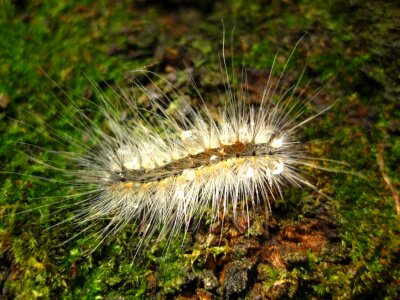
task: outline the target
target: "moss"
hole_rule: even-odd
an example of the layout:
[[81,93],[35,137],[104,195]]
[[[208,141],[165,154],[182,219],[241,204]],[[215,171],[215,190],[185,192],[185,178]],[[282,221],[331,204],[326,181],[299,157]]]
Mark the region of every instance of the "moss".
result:
[[[274,2],[234,0],[201,5],[188,1],[171,1],[164,5],[139,1],[109,2],[105,1],[55,2],[35,1],[3,1],[0,18],[0,96],[8,100],[0,110],[0,170],[8,172],[0,177],[0,289],[4,297],[85,299],[166,297],[179,295],[197,295],[203,289],[217,297],[224,295],[223,274],[233,266],[250,278],[240,289],[241,297],[260,293],[273,297],[399,298],[399,229],[391,196],[386,189],[376,164],[377,143],[386,143],[384,156],[387,172],[398,190],[400,150],[396,121],[400,116],[398,73],[399,68],[397,35],[400,11],[393,0],[384,3],[348,1],[298,1]],[[129,70],[155,63],[151,68],[164,74],[168,68],[185,69],[182,60],[195,67],[194,75],[205,98],[216,110],[221,103],[217,91],[222,86],[218,72],[218,51],[222,47],[221,19],[224,20],[227,38],[235,24],[233,39],[233,66],[240,72],[243,57],[251,75],[249,85],[255,88],[261,83],[279,49],[273,76],[279,76],[296,42],[303,36],[284,76],[284,85],[294,82],[306,62],[308,67],[300,84],[303,88],[310,78],[312,90],[305,90],[306,97],[330,79],[335,78],[307,108],[309,114],[328,103],[337,102],[331,110],[312,122],[304,133],[305,139],[323,139],[309,145],[310,154],[348,162],[349,168],[326,163],[326,167],[335,167],[352,173],[327,173],[306,169],[306,173],[331,200],[322,199],[310,191],[289,190],[283,199],[274,203],[274,220],[269,220],[268,234],[259,229],[265,227],[263,214],[254,212],[254,222],[247,237],[231,223],[222,237],[222,245],[213,240],[207,248],[190,238],[182,247],[180,236],[164,251],[163,244],[147,248],[133,261],[137,237],[129,226],[114,239],[106,240],[92,253],[98,242],[81,235],[62,245],[82,228],[73,228],[66,224],[50,227],[73,215],[73,209],[62,216],[51,203],[60,201],[65,193],[74,194],[73,190],[60,188],[59,183],[39,180],[29,175],[62,180],[61,175],[29,160],[26,153],[41,160],[56,159],[57,165],[64,166],[64,161],[39,148],[25,147],[17,142],[29,143],[48,149],[60,150],[64,147],[51,138],[51,128],[79,140],[83,133],[74,131],[57,112],[74,112],[73,102],[82,109],[95,109],[84,97],[95,103],[99,101],[88,77],[112,98],[114,93],[102,83],[129,89]],[[273,252],[284,256],[284,264],[277,267],[263,255],[270,240],[293,228],[308,235],[308,224],[320,224],[331,235],[320,250]],[[196,97],[185,82],[183,72],[178,72],[180,89]],[[208,227],[203,222],[200,231],[204,236]],[[243,262],[251,265],[251,269],[242,269]],[[92,117],[102,123],[99,112]],[[320,229],[310,226],[311,232],[318,233]]]

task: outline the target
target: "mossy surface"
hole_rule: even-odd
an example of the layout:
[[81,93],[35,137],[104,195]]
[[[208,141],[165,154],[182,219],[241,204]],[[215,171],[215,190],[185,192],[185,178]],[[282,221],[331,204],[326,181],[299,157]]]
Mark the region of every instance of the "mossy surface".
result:
[[[400,158],[400,43],[400,9],[395,1],[382,3],[358,1],[250,1],[167,1],[161,4],[155,1],[6,1],[0,2],[0,158],[0,178],[0,298],[38,299],[136,299],[155,298],[206,299],[230,297],[254,299],[273,298],[354,298],[397,299],[400,295],[400,234],[393,198],[384,181],[377,162],[377,156],[384,160],[384,169],[395,189],[399,190]],[[302,38],[284,75],[283,88],[295,82],[306,63],[307,68],[300,83],[306,97],[312,95],[315,89],[329,83],[307,108],[311,114],[334,102],[333,108],[303,128],[303,140],[314,140],[307,148],[312,155],[345,162],[350,165],[340,167],[341,172],[325,172],[317,170],[304,170],[308,177],[329,198],[325,198],[312,191],[289,189],[282,199],[273,203],[273,217],[266,219],[262,211],[252,210],[250,227],[228,216],[224,229],[203,220],[201,228],[182,243],[182,237],[175,238],[165,251],[165,241],[146,246],[134,260],[138,237],[130,226],[102,244],[83,235],[62,244],[83,229],[67,223],[51,227],[74,214],[74,207],[59,214],[57,203],[75,191],[57,182],[65,178],[62,174],[29,160],[29,155],[41,161],[55,160],[54,165],[65,168],[67,161],[42,149],[80,151],[67,143],[61,144],[52,138],[52,130],[73,138],[84,139],[82,132],[76,132],[60,114],[73,114],[77,108],[90,110],[93,119],[103,122],[94,104],[99,103],[93,83],[112,96],[111,87],[130,88],[130,71],[145,66],[162,74],[173,74],[179,87],[196,103],[196,94],[181,74],[187,66],[191,67],[201,93],[209,105],[217,109],[221,102],[217,92],[223,88],[220,76],[218,54],[222,50],[222,19],[227,37],[226,54],[233,64],[233,72],[240,73],[243,62],[248,70],[248,84],[252,101],[265,84],[274,56],[278,53],[272,78],[278,78],[295,44]],[[53,179],[48,182],[33,176]]]

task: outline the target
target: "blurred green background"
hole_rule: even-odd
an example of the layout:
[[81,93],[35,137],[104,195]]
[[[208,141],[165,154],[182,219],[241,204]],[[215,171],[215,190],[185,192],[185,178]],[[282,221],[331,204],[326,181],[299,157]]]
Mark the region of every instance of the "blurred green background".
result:
[[[0,299],[113,299],[154,298],[203,299],[236,298],[398,299],[400,287],[399,221],[396,216],[394,197],[399,188],[400,148],[400,7],[396,1],[200,1],[182,0],[160,1],[3,1],[0,6],[0,168]],[[65,167],[69,163],[43,149],[79,151],[72,144],[62,145],[51,138],[54,132],[85,140],[84,134],[76,131],[59,115],[72,114],[76,108],[96,110],[90,102],[99,103],[93,83],[107,95],[112,95],[112,88],[130,89],[131,70],[146,66],[153,71],[175,78],[177,86],[190,96],[196,106],[196,95],[181,74],[190,67],[201,93],[212,106],[219,107],[218,93],[222,88],[218,56],[222,50],[223,20],[226,31],[228,61],[232,59],[233,71],[240,75],[243,59],[248,73],[248,84],[253,100],[265,85],[274,56],[278,53],[272,77],[277,79],[295,44],[303,37],[280,84],[286,88],[297,79],[305,64],[307,68],[300,84],[306,98],[316,89],[330,82],[310,105],[309,110],[314,112],[337,100],[335,107],[305,127],[302,139],[314,141],[307,146],[312,155],[347,162],[350,166],[340,168],[363,176],[304,169],[310,181],[331,198],[326,199],[311,191],[288,189],[283,198],[273,204],[273,217],[268,221],[256,210],[250,213],[252,222],[248,230],[229,217],[221,235],[208,230],[207,220],[203,220],[198,231],[185,240],[172,241],[166,252],[163,241],[144,248],[133,262],[135,246],[139,238],[129,226],[112,239],[108,239],[91,254],[86,252],[96,247],[97,241],[81,235],[60,246],[80,230],[69,223],[49,228],[74,214],[74,208],[58,212],[59,205],[47,205],[60,201],[62,195],[74,194],[74,190],[51,181],[39,180],[29,175],[62,180],[63,175],[29,160],[29,156]],[[386,175],[395,191],[390,191],[382,176]],[[101,124],[101,118],[94,111],[93,118]],[[38,145],[31,148],[18,142]]]

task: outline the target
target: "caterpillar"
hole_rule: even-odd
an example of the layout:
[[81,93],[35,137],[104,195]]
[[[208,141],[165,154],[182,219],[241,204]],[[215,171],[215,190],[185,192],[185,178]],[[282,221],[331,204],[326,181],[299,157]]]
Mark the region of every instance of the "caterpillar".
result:
[[[87,232],[96,227],[99,220],[106,220],[106,225],[97,234],[101,242],[109,236],[116,234],[128,224],[133,224],[142,236],[139,247],[151,237],[172,237],[182,231],[186,234],[191,226],[206,214],[213,222],[222,222],[228,211],[232,212],[234,219],[238,211],[247,211],[254,206],[264,206],[267,214],[271,214],[271,204],[276,197],[283,197],[286,186],[307,187],[317,191],[316,187],[302,176],[299,166],[316,167],[305,151],[303,145],[297,138],[298,130],[331,107],[331,105],[304,119],[303,114],[308,100],[296,102],[295,94],[299,81],[285,90],[278,88],[291,56],[287,60],[276,84],[272,83],[271,76],[276,60],[275,56],[266,86],[257,105],[248,103],[245,89],[237,90],[232,85],[232,79],[227,71],[226,60],[223,53],[221,63],[222,77],[227,97],[224,102],[224,107],[216,115],[211,113],[193,78],[189,75],[188,81],[196,92],[202,108],[193,107],[186,99],[185,94],[164,77],[146,69],[137,70],[132,73],[142,76],[149,84],[145,85],[139,80],[134,80],[134,85],[140,89],[151,108],[140,107],[137,100],[122,95],[118,106],[100,93],[101,103],[99,109],[108,126],[105,130],[82,111],[70,118],[78,118],[78,129],[89,134],[89,141],[74,140],[67,136],[58,136],[63,142],[72,143],[84,149],[84,154],[64,151],[55,153],[67,158],[72,167],[61,172],[73,179],[69,182],[83,199],[73,204],[79,207],[75,214],[63,222],[71,221],[80,224],[85,224],[85,228],[72,237]],[[160,87],[160,82],[171,90],[167,95]],[[179,99],[177,109],[171,110],[171,105]],[[121,111],[132,118],[121,118]]]

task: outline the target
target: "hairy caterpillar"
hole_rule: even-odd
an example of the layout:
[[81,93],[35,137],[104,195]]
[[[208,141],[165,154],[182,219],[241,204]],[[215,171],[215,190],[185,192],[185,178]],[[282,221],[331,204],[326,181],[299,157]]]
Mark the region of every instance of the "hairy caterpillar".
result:
[[[98,234],[100,241],[116,233],[129,223],[135,223],[143,237],[141,244],[154,235],[171,237],[182,230],[186,233],[194,220],[198,221],[208,209],[212,222],[222,222],[228,210],[232,209],[234,218],[237,211],[246,211],[252,206],[264,205],[267,212],[271,211],[270,204],[277,196],[283,197],[285,186],[291,185],[299,187],[304,186],[317,190],[315,186],[302,177],[299,166],[314,166],[296,137],[298,129],[330,108],[329,106],[309,117],[302,118],[306,102],[296,102],[294,97],[298,82],[283,92],[279,87],[290,57],[287,61],[276,84],[271,83],[269,78],[258,105],[250,105],[246,100],[246,91],[233,89],[223,55],[221,66],[226,95],[224,107],[215,118],[208,109],[202,95],[198,93],[199,100],[204,104],[202,110],[192,107],[181,91],[163,77],[147,70],[138,70],[133,73],[142,75],[150,84],[150,88],[137,80],[134,84],[139,87],[152,109],[141,108],[134,99],[123,97],[121,102],[123,109],[134,121],[121,120],[121,109],[104,96],[100,108],[102,116],[107,120],[108,126],[106,130],[94,122],[83,111],[78,111],[79,129],[90,134],[89,142],[77,141],[64,136],[58,137],[65,142],[74,143],[85,149],[83,155],[66,151],[57,153],[66,157],[72,164],[72,168],[62,171],[74,179],[69,183],[74,186],[82,200],[76,203],[78,209],[75,215],[67,220],[87,226],[77,234],[82,234],[95,227],[99,220],[106,220],[107,224]],[[168,86],[171,91],[167,95],[155,81]],[[179,107],[171,112],[169,105],[179,99]],[[195,81],[190,78],[193,88],[198,92]]]

